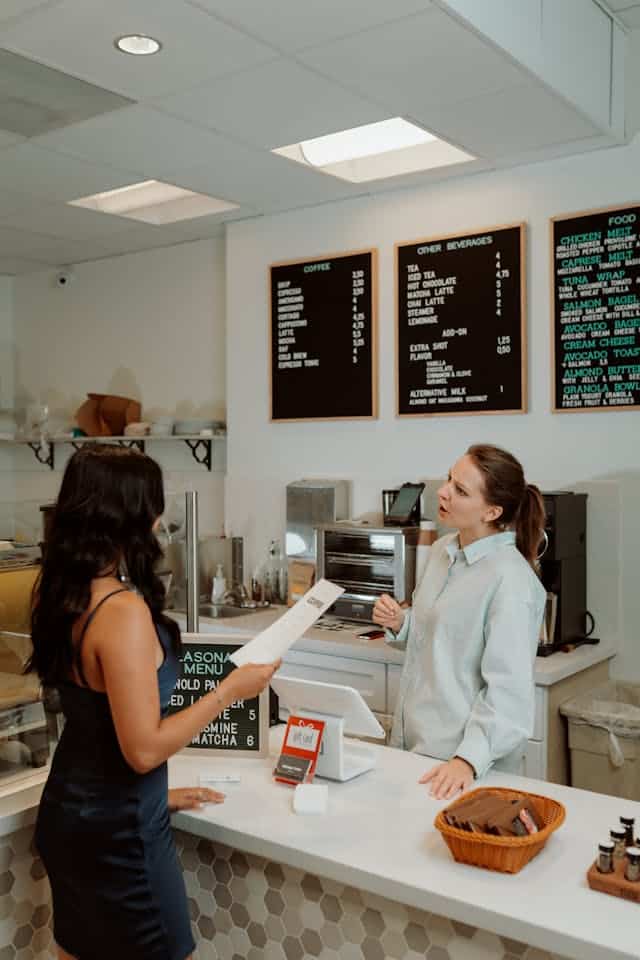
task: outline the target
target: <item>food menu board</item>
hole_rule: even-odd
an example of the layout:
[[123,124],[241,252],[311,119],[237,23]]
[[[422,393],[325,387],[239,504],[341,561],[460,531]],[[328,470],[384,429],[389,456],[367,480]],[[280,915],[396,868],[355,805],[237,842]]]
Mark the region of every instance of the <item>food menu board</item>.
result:
[[376,339],[377,335],[377,251],[365,250],[304,260],[275,264],[270,267],[271,325],[271,417],[273,421],[370,418],[377,417]]
[[[259,696],[251,699],[235,701],[193,738],[188,747],[217,754],[230,754],[247,757],[264,757],[268,749],[269,703],[269,688]],[[180,652],[180,674],[170,701],[169,713],[175,713],[190,706],[203,696],[215,689],[235,667],[229,657],[243,645],[221,637],[210,638],[196,634],[185,634]]]
[[435,238],[397,245],[397,357],[398,415],[403,416],[508,412],[524,412],[526,408],[525,239],[525,224],[515,224],[462,235]]
[[552,332],[553,412],[640,409],[640,205],[611,208],[555,218],[551,220],[553,327]]

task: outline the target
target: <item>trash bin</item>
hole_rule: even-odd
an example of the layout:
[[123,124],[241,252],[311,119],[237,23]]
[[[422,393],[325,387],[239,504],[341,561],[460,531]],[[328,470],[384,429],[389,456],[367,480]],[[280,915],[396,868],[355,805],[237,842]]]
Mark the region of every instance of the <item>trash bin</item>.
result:
[[566,701],[560,707],[560,711],[568,720],[572,786],[634,800],[640,800],[640,685],[610,682],[579,696]]

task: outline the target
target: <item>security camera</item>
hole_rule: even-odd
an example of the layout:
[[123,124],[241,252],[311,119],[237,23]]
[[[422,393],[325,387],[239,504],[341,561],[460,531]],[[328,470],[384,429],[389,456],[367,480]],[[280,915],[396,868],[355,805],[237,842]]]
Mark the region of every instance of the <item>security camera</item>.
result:
[[64,288],[70,285],[73,279],[73,271],[69,268],[63,268],[55,275],[55,285],[59,288]]

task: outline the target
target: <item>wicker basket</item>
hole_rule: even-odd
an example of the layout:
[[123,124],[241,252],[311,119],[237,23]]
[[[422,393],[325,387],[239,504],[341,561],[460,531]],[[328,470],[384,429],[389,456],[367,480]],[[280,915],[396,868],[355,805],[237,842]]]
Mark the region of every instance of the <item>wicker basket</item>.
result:
[[544,825],[537,833],[521,837],[506,837],[473,833],[448,825],[444,817],[444,809],[437,816],[433,824],[442,834],[453,856],[456,861],[501,872],[516,873],[541,851],[551,833],[562,825],[566,815],[564,806],[555,800],[534,794],[500,788],[480,788],[465,794],[446,809],[452,811],[460,802],[473,796],[479,798],[486,795],[500,796],[507,800],[525,796],[532,801]]

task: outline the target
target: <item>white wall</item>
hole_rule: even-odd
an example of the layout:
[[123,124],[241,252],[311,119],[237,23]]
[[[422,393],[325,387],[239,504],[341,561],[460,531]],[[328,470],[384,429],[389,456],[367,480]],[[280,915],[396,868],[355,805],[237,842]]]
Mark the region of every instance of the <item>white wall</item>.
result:
[[[618,410],[614,413],[550,414],[550,300],[548,216],[611,204],[638,202],[639,137],[631,146],[445,182],[427,188],[402,191],[229,225],[227,243],[227,356],[229,445],[227,485],[227,521],[236,533],[248,537],[248,560],[261,555],[270,537],[283,535],[286,483],[304,477],[343,476],[353,480],[355,514],[379,508],[380,489],[407,480],[428,479],[432,498],[436,481],[471,442],[488,441],[504,445],[522,459],[529,479],[548,490],[561,487],[585,490],[589,495],[588,602],[601,637],[620,641],[616,673],[640,680],[640,592],[637,585],[637,555],[640,544],[640,412]],[[529,414],[520,416],[477,416],[396,420],[394,393],[394,242],[519,221],[528,222]],[[370,246],[379,247],[379,332],[380,419],[372,421],[269,424],[267,267],[270,262]]]
[[[13,278],[0,275],[0,420],[3,412],[12,410],[14,401],[14,375],[15,353],[13,313]],[[0,443],[0,538],[13,536],[12,511],[9,506],[15,498],[14,461],[13,448]],[[4,431],[0,422],[0,434]]]
[[[224,240],[207,240],[76,265],[72,283],[62,290],[54,286],[54,270],[15,279],[16,406],[22,416],[29,403],[48,403],[53,427],[66,428],[88,392],[121,394],[141,400],[144,420],[163,414],[183,418],[194,417],[225,418]],[[223,473],[209,472],[195,462],[185,444],[148,443],[147,450],[163,464],[168,491],[199,490],[200,533],[220,532],[223,526],[224,488]],[[37,465],[28,449],[21,448],[16,455],[16,478],[19,499],[37,504],[55,497],[71,447],[56,447],[56,471]]]

